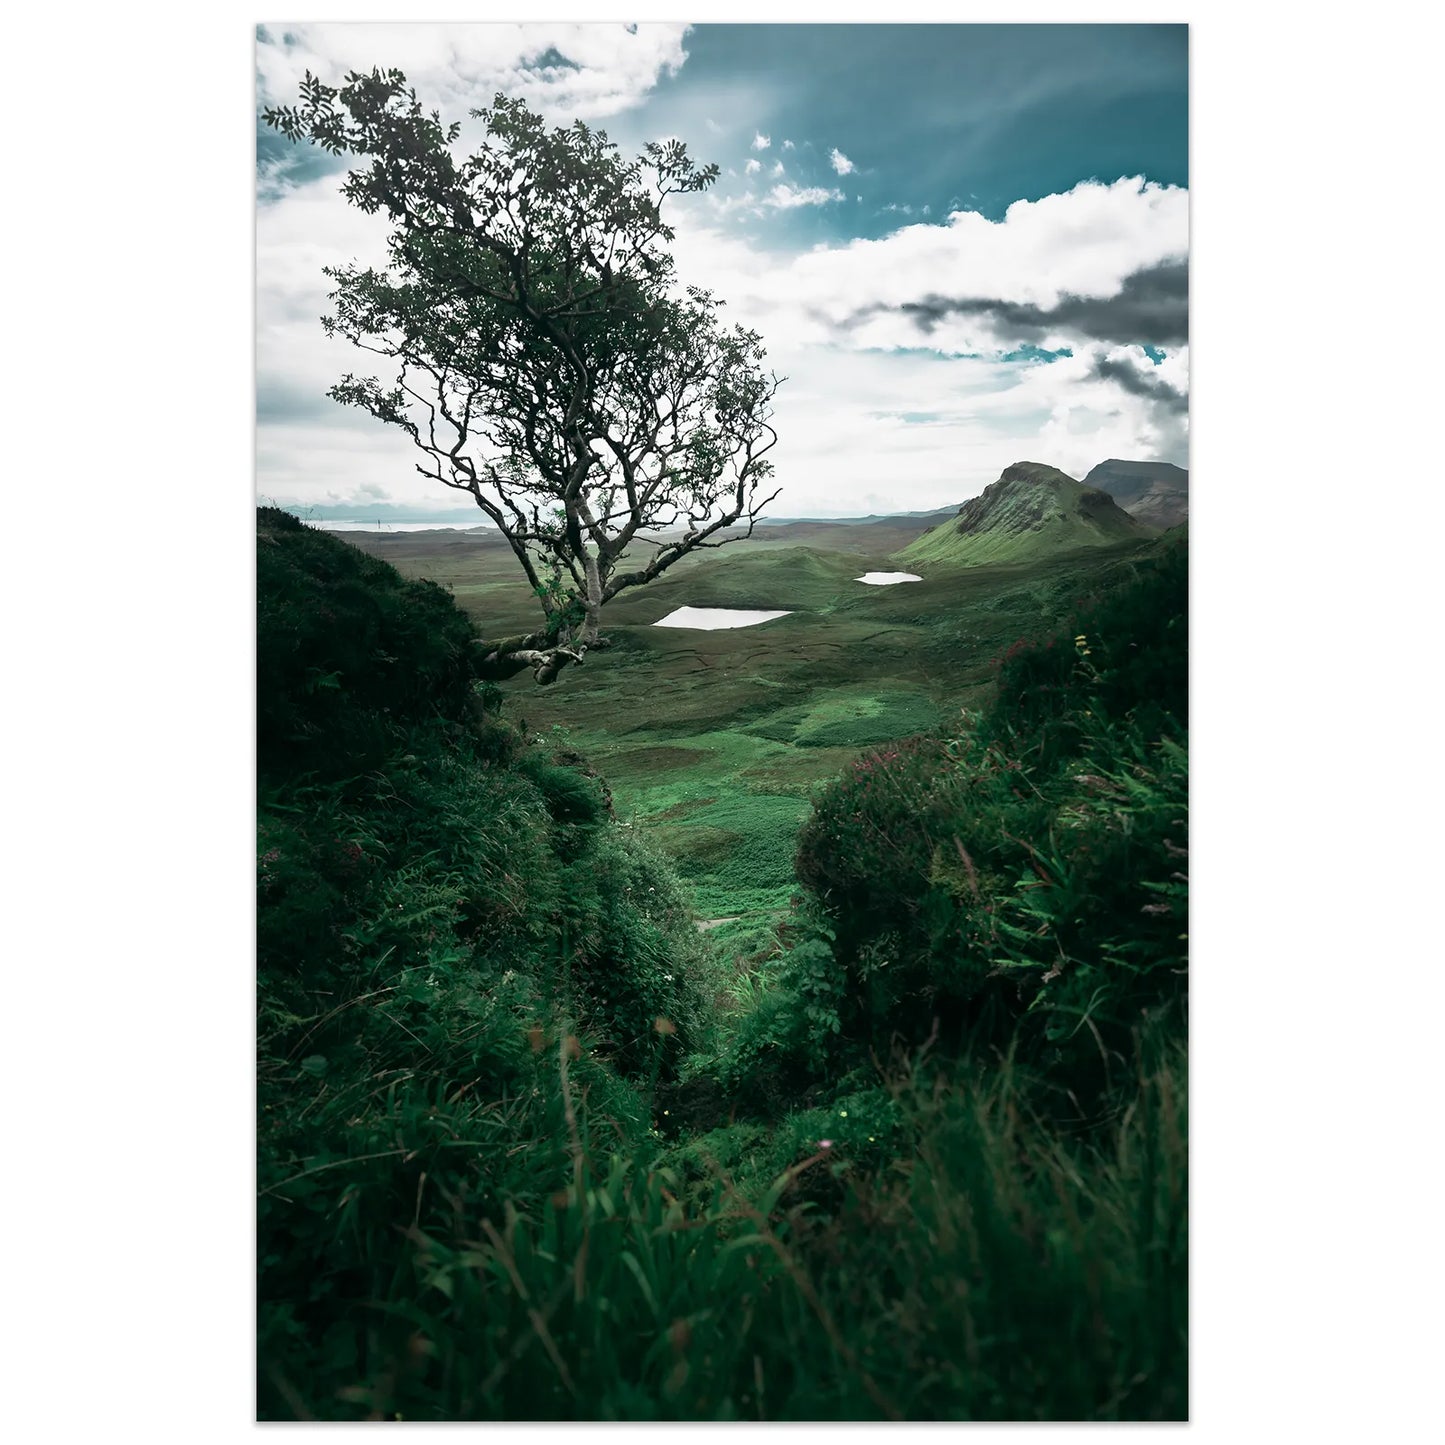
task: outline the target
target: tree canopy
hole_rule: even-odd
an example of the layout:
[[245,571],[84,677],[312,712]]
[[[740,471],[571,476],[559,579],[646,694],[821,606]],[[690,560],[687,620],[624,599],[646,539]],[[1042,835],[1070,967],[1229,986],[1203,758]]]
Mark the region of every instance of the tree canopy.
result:
[[368,162],[349,173],[342,191],[353,206],[391,221],[386,269],[341,265],[325,269],[335,284],[325,330],[395,364],[391,377],[346,375],[329,394],[405,431],[423,455],[418,472],[469,495],[507,540],[540,604],[544,623],[532,634],[487,642],[486,664],[499,676],[529,667],[546,683],[597,642],[603,605],[624,590],[653,581],[687,553],[749,535],[771,492],[772,403],[780,378],[767,370],[758,333],[721,323],[719,298],[677,280],[662,209],[668,197],[704,191],[718,176],[716,165],[698,167],[679,140],[649,143],[638,158],[625,161],[604,134],[582,123],[552,129],[522,102],[499,94],[481,111],[482,144],[464,160],[453,154],[462,127],[425,112],[401,72],[377,70],[333,88],[307,73],[298,106],[267,109],[263,118],[284,135]]

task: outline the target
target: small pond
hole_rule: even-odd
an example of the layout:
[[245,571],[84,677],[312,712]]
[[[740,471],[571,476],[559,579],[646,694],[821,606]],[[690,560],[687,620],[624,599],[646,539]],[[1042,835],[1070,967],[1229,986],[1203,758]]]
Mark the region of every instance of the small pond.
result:
[[713,630],[752,626],[781,616],[790,615],[788,611],[717,608],[701,608],[686,606],[676,609],[652,625],[662,627]]
[[915,582],[923,580],[919,575],[902,572],[893,572],[871,571],[853,580],[872,585],[891,585],[907,582]]

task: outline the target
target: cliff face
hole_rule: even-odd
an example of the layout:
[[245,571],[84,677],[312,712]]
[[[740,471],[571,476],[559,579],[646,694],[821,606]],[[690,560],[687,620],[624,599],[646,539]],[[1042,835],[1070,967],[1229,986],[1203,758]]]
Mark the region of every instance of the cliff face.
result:
[[1145,462],[1110,459],[1094,467],[1085,478],[1085,483],[1109,493],[1127,513],[1150,526],[1164,530],[1186,521],[1188,516],[1188,471],[1166,462]]
[[913,562],[948,562],[969,565],[1016,561],[1081,547],[1108,545],[1149,536],[1152,529],[1123,511],[1105,491],[1085,485],[1047,464],[1020,462],[1009,466],[983,493],[962,505],[956,517],[930,530],[899,555]]

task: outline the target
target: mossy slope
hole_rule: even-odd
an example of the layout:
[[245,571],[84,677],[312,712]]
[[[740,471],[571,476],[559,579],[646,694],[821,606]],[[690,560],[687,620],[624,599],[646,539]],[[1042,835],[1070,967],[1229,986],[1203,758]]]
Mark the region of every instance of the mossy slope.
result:
[[965,503],[954,519],[930,530],[897,554],[904,563],[974,566],[1031,561],[1084,547],[1110,546],[1149,538],[1153,530],[1128,515],[1105,492],[1085,486],[1052,466],[1021,461],[1010,466],[982,494]]

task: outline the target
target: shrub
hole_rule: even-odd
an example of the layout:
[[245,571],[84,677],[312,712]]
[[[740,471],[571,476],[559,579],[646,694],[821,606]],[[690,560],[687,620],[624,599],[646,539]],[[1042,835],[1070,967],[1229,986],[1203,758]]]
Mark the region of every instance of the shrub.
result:
[[979,721],[983,739],[1007,744],[1014,754],[1040,765],[1053,765],[1079,746],[1087,734],[1090,716],[1130,722],[1146,737],[1179,733],[1187,726],[1188,654],[1188,555],[1186,539],[1170,539],[1155,556],[1131,564],[1107,592],[1081,602],[1063,626],[1046,637],[1019,639],[998,660],[996,696]]
[[385,753],[406,726],[443,717],[458,725],[470,725],[496,707],[497,692],[476,690],[474,629],[443,589],[430,582],[405,580],[386,564],[365,555],[332,536],[307,528],[289,514],[268,506],[257,513],[257,750],[263,771],[281,767],[327,775],[361,766]]
[[796,871],[834,930],[842,1027],[846,1039],[885,1051],[895,1035],[915,1043],[939,1028],[952,1048],[964,1038],[1001,1044],[1025,1020],[1027,1041],[1085,1093],[1106,1088],[1125,1060],[1128,1039],[1142,1012],[1176,1006],[1184,997],[1187,896],[1187,754],[1185,750],[1184,550],[1177,546],[1079,610],[1058,638],[1022,644],[1002,663],[997,701],[950,734],[914,737],[865,754],[820,794],[799,837]]
[[[783,958],[776,982],[736,1027],[726,1048],[711,1069],[732,1109],[748,1114],[774,1117],[802,1101],[816,1098],[828,1075],[829,1056],[836,1051],[832,1035],[837,1016],[833,995],[838,975],[830,952],[819,942],[809,940]],[[822,999],[805,986],[810,977],[827,979]]]

